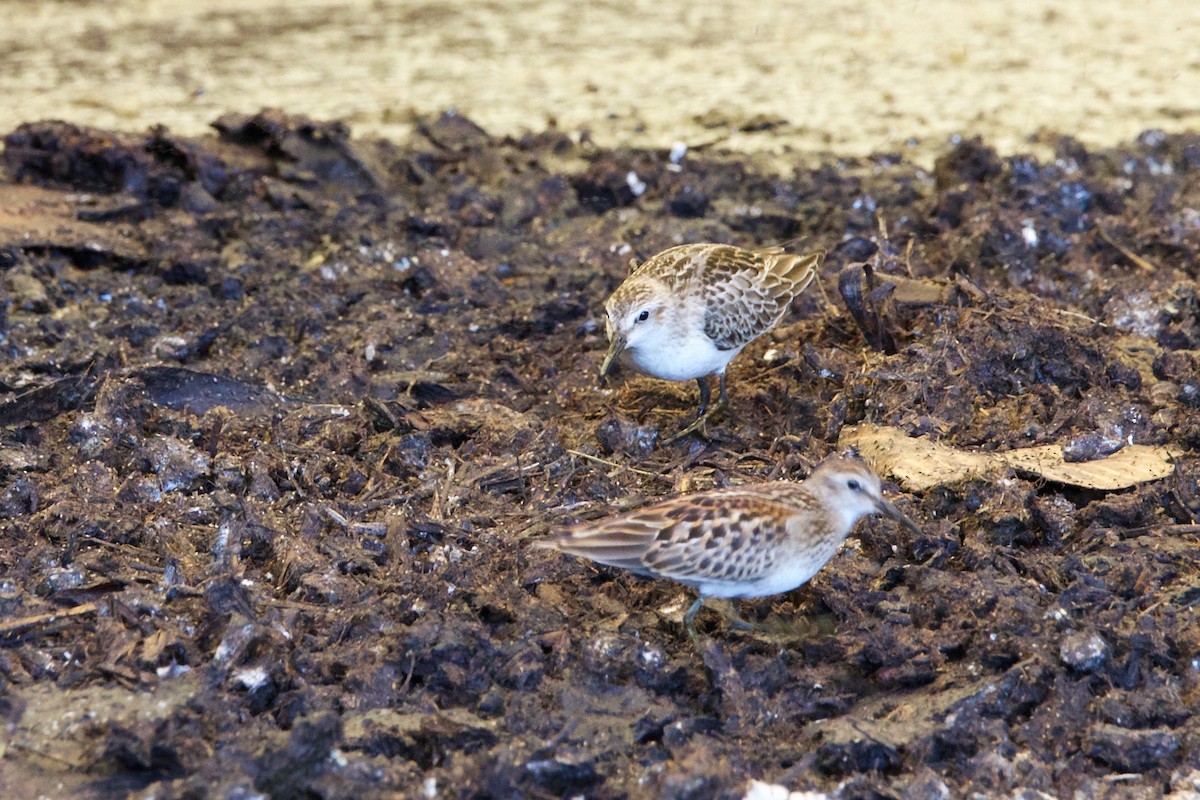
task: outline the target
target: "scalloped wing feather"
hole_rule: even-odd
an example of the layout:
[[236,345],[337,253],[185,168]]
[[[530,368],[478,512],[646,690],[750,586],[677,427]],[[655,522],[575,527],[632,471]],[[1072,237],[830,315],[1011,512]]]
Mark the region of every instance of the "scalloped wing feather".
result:
[[793,300],[811,283],[824,256],[823,251],[814,251],[800,256],[773,252],[737,250],[729,255],[724,248],[711,256],[705,278],[705,333],[719,349],[726,350],[742,347],[777,324]]
[[757,492],[727,490],[689,498],[664,511],[671,524],[663,527],[642,558],[642,563],[656,575],[692,585],[713,581],[754,581],[768,574],[783,554],[787,521],[803,511],[793,503],[783,503]]

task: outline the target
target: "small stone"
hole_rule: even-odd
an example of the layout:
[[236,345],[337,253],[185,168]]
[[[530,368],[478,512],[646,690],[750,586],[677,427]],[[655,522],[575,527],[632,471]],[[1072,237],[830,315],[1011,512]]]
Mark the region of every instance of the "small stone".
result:
[[433,449],[432,441],[428,433],[407,433],[397,443],[395,448],[394,457],[404,476],[418,476],[428,465]]
[[1073,530],[1076,524],[1075,517],[1077,510],[1074,504],[1062,495],[1055,494],[1048,496],[1035,496],[1030,503],[1031,520],[1043,533],[1049,542],[1059,542]]
[[1180,738],[1167,728],[1130,730],[1106,723],[1096,723],[1087,733],[1084,743],[1084,750],[1091,758],[1104,763],[1121,773],[1142,773],[1163,765],[1174,756],[1181,746]]
[[164,492],[189,491],[204,477],[208,475],[211,468],[211,459],[191,445],[173,437],[157,436],[146,442],[140,453],[146,471],[158,475]]
[[585,757],[579,760],[557,757],[550,759],[540,759],[529,761],[524,765],[526,771],[537,785],[551,794],[571,796],[582,791],[601,779],[592,759]]
[[55,567],[48,570],[37,587],[37,593],[42,596],[52,596],[60,592],[77,588],[83,585],[85,578],[83,571],[75,567]]
[[639,426],[622,417],[614,416],[602,422],[597,428],[596,435],[601,448],[606,454],[621,453],[639,457],[647,457],[652,453],[658,438],[657,428]]
[[1110,655],[1110,648],[1108,644],[1099,634],[1079,632],[1067,635],[1063,640],[1060,646],[1060,658],[1065,665],[1080,672],[1091,673],[1101,668],[1107,662]]
[[633,638],[622,634],[603,632],[592,638],[585,646],[582,659],[588,670],[607,679],[624,680],[638,670],[636,663],[638,644]]
[[20,586],[14,581],[5,579],[0,581],[0,617],[12,615],[22,606],[24,596]]
[[95,459],[115,443],[115,432],[106,417],[95,413],[86,412],[80,414],[70,429],[68,435],[69,441],[76,445],[80,456],[86,459]]
[[162,486],[157,478],[149,476],[140,476],[127,480],[122,486],[117,495],[119,501],[127,503],[161,502],[163,495]]
[[1178,401],[1183,405],[1193,409],[1200,408],[1200,379],[1192,377],[1184,379],[1180,384],[1180,388],[1177,397]]
[[213,459],[212,470],[212,475],[214,483],[217,488],[225,490],[235,494],[242,492],[247,484],[247,479],[241,458],[228,453],[220,453]]
[[1062,446],[1062,454],[1064,462],[1075,463],[1096,460],[1104,458],[1122,449],[1128,442],[1123,438],[1101,431],[1092,431],[1075,436]]

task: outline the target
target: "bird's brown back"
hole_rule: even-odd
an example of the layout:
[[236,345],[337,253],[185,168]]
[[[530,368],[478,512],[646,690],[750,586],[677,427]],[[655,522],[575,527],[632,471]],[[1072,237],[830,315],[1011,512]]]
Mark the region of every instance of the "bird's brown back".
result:
[[823,251],[816,251],[801,255],[787,254],[777,249],[769,251],[747,251],[733,248],[736,252],[727,256],[721,252],[710,259],[710,267],[705,276],[705,333],[719,349],[726,350],[742,347],[777,324],[791,303],[812,281],[823,258]]
[[824,527],[824,508],[800,483],[773,482],[730,488],[667,500],[625,515],[564,531],[541,545],[640,574],[672,578],[687,584],[713,580],[730,581],[752,580],[768,572],[785,553],[783,546],[788,535],[788,522],[798,516],[807,517],[815,533]]

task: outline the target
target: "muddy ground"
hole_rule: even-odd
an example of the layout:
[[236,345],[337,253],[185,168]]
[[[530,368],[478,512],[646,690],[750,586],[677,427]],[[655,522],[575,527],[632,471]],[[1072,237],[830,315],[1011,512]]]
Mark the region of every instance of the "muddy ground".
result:
[[[778,159],[710,151],[605,150],[556,132],[496,139],[460,115],[427,119],[409,143],[354,140],[342,126],[269,112],[222,118],[203,140],[32,123],[6,135],[0,189],[0,564],[0,709],[5,731],[0,787],[3,796],[159,797],[741,798],[751,778],[847,798],[978,796],[1141,797],[1200,791],[1200,550],[1200,295],[1200,136],[1148,134],[1115,150],[1087,150],[1069,137],[1046,139],[1055,159],[998,158],[985,142],[967,141],[944,153],[931,173],[889,153],[778,172]],[[851,425],[870,422],[978,452],[1060,443],[1086,459],[1134,441],[1180,452],[1174,474],[1121,491],[1084,490],[1013,471],[896,496],[924,536],[875,520],[805,588],[739,607],[763,629],[740,634],[706,610],[697,647],[679,624],[691,593],[528,547],[550,528],[677,493],[750,480],[803,477]],[[601,303],[636,259],[683,241],[826,247],[825,272],[778,328],[731,365],[731,413],[703,439],[657,444],[693,412],[696,388],[627,375],[603,390],[594,381],[604,347]],[[846,269],[865,260],[876,275],[869,344],[838,293]],[[905,304],[888,295],[887,274],[934,280],[947,288],[937,303]]]

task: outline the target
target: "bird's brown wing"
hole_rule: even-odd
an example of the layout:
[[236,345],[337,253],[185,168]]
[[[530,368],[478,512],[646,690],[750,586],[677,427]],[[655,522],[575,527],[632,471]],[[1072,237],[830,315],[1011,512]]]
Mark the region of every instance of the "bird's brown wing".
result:
[[710,254],[703,278],[706,310],[704,322],[705,333],[720,350],[727,350],[742,347],[775,325],[795,297],[806,288],[815,275],[824,255],[820,250],[801,255],[784,254],[780,249],[751,251],[733,247],[718,247]]
[[796,510],[761,496],[728,491],[688,497],[660,506],[661,528],[655,539],[646,549],[641,559],[642,565],[652,574],[693,585],[709,581],[752,581],[767,574],[777,562],[787,519]]

